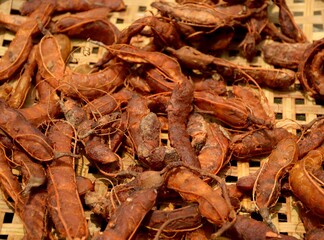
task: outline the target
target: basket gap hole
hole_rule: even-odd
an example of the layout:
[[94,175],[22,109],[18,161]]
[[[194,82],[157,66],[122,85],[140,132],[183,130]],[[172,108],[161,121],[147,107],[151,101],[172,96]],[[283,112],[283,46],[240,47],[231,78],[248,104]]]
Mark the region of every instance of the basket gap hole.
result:
[[81,48],[78,46],[73,46],[72,51],[74,53],[80,53],[81,52]]
[[98,170],[95,166],[89,165],[88,173],[94,173],[92,174],[97,173],[98,173]]
[[296,91],[302,90],[301,89],[301,85],[299,84],[295,84],[294,87]]
[[275,113],[275,119],[283,119],[283,114],[281,113]]
[[324,105],[324,99],[315,99],[315,104],[318,105],[322,105],[320,106]]
[[19,10],[17,9],[11,9],[10,12],[10,14],[15,15],[21,15]]
[[5,235],[1,234],[0,237],[0,239],[4,239],[2,240],[8,239],[8,235]]
[[93,55],[94,54],[98,54],[99,50],[99,47],[93,47],[92,50]]
[[322,15],[322,11],[318,10],[316,11],[313,12],[313,13],[315,16]]
[[301,136],[301,132],[303,132],[299,129],[297,129],[296,132],[297,137],[300,137]]
[[297,3],[304,3],[304,0],[295,0],[292,2]]
[[259,50],[256,51],[256,56],[259,57],[260,57],[262,52]]
[[278,218],[279,222],[287,222],[287,215],[282,213],[278,213]]
[[250,167],[260,167],[260,162],[258,161],[250,161],[249,164]]
[[303,16],[305,14],[303,12],[295,11],[297,12],[293,12],[293,16],[297,16],[295,17],[299,16]]
[[277,104],[282,104],[282,98],[280,97],[274,97],[274,103]]
[[237,161],[233,160],[231,160],[230,163],[231,166],[235,166],[236,168],[237,164]]
[[14,213],[6,212],[4,216],[3,224],[4,223],[12,223],[14,215]]
[[282,196],[280,196],[278,200],[278,203],[286,203],[286,198]]
[[301,105],[305,104],[305,100],[301,98],[296,98],[295,101],[296,106],[297,105]]
[[124,19],[118,18],[116,20],[116,24],[120,24],[124,23]]
[[12,40],[8,40],[4,39],[3,42],[2,46],[4,47],[8,47],[10,45],[11,41]]
[[229,176],[231,175],[227,176],[226,175],[225,182],[230,183],[236,183],[238,179],[238,177],[236,176]]
[[107,221],[102,221],[100,229],[100,231],[105,231],[107,224],[108,224]]
[[145,12],[147,8],[146,6],[139,6],[138,8],[138,12]]
[[295,117],[296,119],[297,120],[302,121],[306,121],[306,114],[302,113],[297,113]]
[[324,24],[313,24],[313,32],[322,32],[324,30],[323,25]]
[[161,142],[163,146],[167,146],[168,142],[168,139],[161,139]]
[[231,57],[235,57],[239,55],[239,51],[237,50],[229,50],[228,52],[228,56]]
[[262,216],[258,213],[256,212],[252,212],[251,214],[251,218],[255,220],[260,221],[262,222],[263,220]]

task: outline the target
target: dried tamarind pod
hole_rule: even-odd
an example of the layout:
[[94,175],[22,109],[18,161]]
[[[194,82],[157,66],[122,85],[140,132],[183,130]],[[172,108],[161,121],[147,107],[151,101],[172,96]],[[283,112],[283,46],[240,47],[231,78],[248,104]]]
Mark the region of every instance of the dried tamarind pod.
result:
[[36,82],[37,86],[36,86],[39,96],[39,102],[29,107],[17,109],[32,125],[37,126],[41,124],[58,116],[61,112],[59,105],[59,99],[57,94],[54,88],[50,84],[45,81],[41,79],[41,75],[37,73],[36,78]]
[[5,132],[16,142],[32,157],[40,161],[49,161],[54,159],[55,155],[49,139],[39,130],[35,127],[29,122],[16,110],[11,108],[2,100],[0,100],[0,109],[2,113],[2,120],[0,117],[0,128]]
[[41,188],[36,188],[31,190],[31,191],[27,196],[23,206],[17,211],[21,211],[20,215],[23,220],[25,228],[25,234],[24,239],[42,239],[49,235],[48,234],[47,211],[47,190],[43,187],[39,187]]
[[[48,196],[48,201],[51,218],[60,236],[68,239],[81,238],[87,238],[88,234],[88,228],[83,208],[77,191],[76,178],[74,168],[74,161],[72,157],[68,156],[64,156],[57,159],[51,163],[47,164],[46,170],[48,182],[47,186]],[[55,150],[62,152],[70,152],[73,135],[73,129],[69,123],[57,121],[49,130],[48,137],[52,140]]]
[[235,96],[243,100],[251,112],[250,117],[255,123],[259,123],[260,125],[264,125],[269,127],[273,126],[275,121],[274,116],[273,110],[268,109],[267,113],[266,111],[262,104],[261,96],[255,92],[251,89],[237,85],[233,85],[233,92]]
[[323,59],[324,53],[323,48],[324,44],[324,40],[320,39],[311,44],[308,48],[304,53],[303,57],[303,61],[300,62],[298,69],[298,77],[301,83],[305,90],[309,92],[312,97],[317,98],[323,98],[324,92],[324,79],[321,66],[323,65]]
[[53,11],[53,5],[45,3],[42,7],[34,11],[25,23],[20,27],[5,53],[2,57],[0,63],[0,80],[2,81],[7,79],[15,73],[23,65],[27,58],[33,46],[32,42],[32,38],[36,33],[40,32],[39,24],[45,25]]
[[28,20],[28,17],[22,16],[20,15],[8,14],[1,12],[0,15],[0,25],[9,30],[13,32],[17,32],[21,26],[22,25]]
[[193,92],[193,84],[190,79],[184,77],[182,82],[173,89],[167,109],[168,123],[169,128],[168,130],[168,134],[170,141],[171,146],[176,149],[180,157],[181,161],[188,165],[196,167],[200,167],[199,161],[190,142],[189,136],[186,129],[187,121],[189,115],[192,110]]
[[256,205],[258,208],[262,217],[273,230],[275,230],[275,227],[271,221],[269,213],[269,209],[274,206],[277,202],[279,198],[280,194],[280,187],[281,181],[284,176],[293,166],[298,159],[298,152],[296,140],[295,138],[285,138],[279,142],[276,147],[271,153],[269,157],[267,162],[262,165],[253,188],[253,194],[255,201]]
[[224,78],[229,79],[236,80],[240,79],[253,80],[254,83],[271,88],[286,88],[290,86],[295,82],[296,76],[295,72],[291,70],[287,69],[279,69],[261,68],[244,66],[240,66],[233,63],[224,59],[215,57],[211,55],[205,54],[192,47],[185,46],[177,50],[168,47],[165,49],[178,59],[182,64],[191,68],[198,69],[202,69],[215,68]]
[[250,125],[249,116],[249,112],[248,110],[240,99],[228,98],[223,97],[213,94],[206,92],[194,92],[194,104],[201,110],[205,112],[210,114],[227,125],[228,125],[234,128],[246,128]]
[[181,39],[180,36],[175,27],[171,22],[164,21],[162,18],[158,18],[154,16],[146,16],[135,21],[128,27],[121,31],[118,41],[118,43],[123,44],[128,44],[133,36],[139,33],[146,27],[150,27],[153,32],[154,37],[157,38],[156,40],[165,46],[166,45],[171,46],[177,49],[184,44]]
[[202,169],[208,172],[213,174],[217,174],[220,170],[226,163],[228,159],[229,141],[220,129],[220,126],[215,123],[207,123],[207,137],[205,145],[202,148],[199,153],[198,158]]
[[25,195],[29,193],[32,188],[38,187],[46,183],[46,178],[45,171],[43,167],[40,163],[34,162],[30,159],[28,155],[21,151],[15,148],[13,150],[12,157],[12,161],[16,164],[21,167],[21,173],[23,177],[24,188],[23,193]]
[[244,19],[248,17],[253,13],[252,9],[247,8],[243,5],[238,4],[234,5],[216,5],[216,7],[213,7],[206,5],[191,3],[186,4],[182,5],[175,3],[163,1],[156,1],[152,3],[151,2],[151,6],[159,10],[162,14],[171,16],[177,20],[188,25],[212,28],[216,29],[221,26],[234,24],[234,20],[240,20]]
[[192,202],[196,202],[200,205],[198,208],[202,216],[207,218],[211,222],[218,226],[221,226],[226,223],[230,221],[230,209],[227,202],[221,194],[215,194],[214,190],[206,183],[196,174],[189,170],[184,168],[177,168],[168,173],[167,182],[167,187],[174,190],[178,192],[185,201]]
[[228,235],[233,239],[243,240],[246,239],[264,240],[273,239],[273,240],[277,239],[288,240],[296,240],[296,238],[291,236],[283,235],[275,233],[270,227],[263,222],[258,221],[251,218],[239,215],[237,215],[236,220],[233,226],[226,232],[225,236]]
[[13,108],[21,108],[25,101],[29,90],[31,85],[31,81],[34,75],[36,67],[36,61],[35,56],[36,58],[37,45],[32,48],[32,49],[25,64],[24,65],[24,71],[18,80],[17,84],[11,93],[9,98],[7,101],[8,105]]
[[234,157],[241,161],[249,161],[250,158],[263,156],[269,154],[277,144],[278,142],[287,137],[297,137],[291,133],[289,133],[286,129],[282,128],[275,128],[273,129],[262,129],[254,130],[250,132],[239,134],[233,135],[231,142],[231,146],[233,157]]
[[[78,38],[83,39],[90,39],[101,42],[107,45],[112,44],[116,42],[118,38],[119,32],[118,28],[107,19],[109,18],[100,17],[102,11],[106,11],[105,12],[107,16],[107,9],[103,8],[97,8],[90,11],[89,15],[92,17],[82,16],[86,14],[83,12],[74,14],[61,18],[56,22],[52,26],[51,31],[54,33],[61,33],[65,34],[70,37]],[[78,16],[81,15],[81,17]]]
[[301,220],[302,221],[306,231],[305,236],[305,240],[314,240],[319,239],[323,236],[324,232],[323,226],[324,222],[323,218],[320,218],[313,213],[308,209],[299,201],[296,202],[298,214]]
[[302,60],[303,59],[303,55],[305,51],[311,44],[309,43],[288,43],[272,42],[270,43],[264,44],[262,48],[263,58],[268,64],[272,64],[272,65],[284,68],[293,69],[293,70],[298,68],[298,66]]
[[[175,232],[182,231],[186,229],[192,229],[202,224],[202,218],[198,210],[197,204],[190,204],[190,205],[179,208],[172,210],[154,210],[148,213],[143,221],[143,225],[150,229],[157,230],[161,227],[161,225],[167,221],[172,221],[166,227],[162,229],[162,232]],[[173,222],[172,219],[176,219]],[[180,219],[181,215],[183,218]]]
[[207,122],[201,114],[195,112],[191,114],[190,113],[187,125],[187,131],[189,135],[191,138],[191,144],[195,150],[196,153],[199,153],[201,149],[202,149],[206,142],[207,136]]
[[274,2],[279,8],[279,16],[280,28],[283,34],[284,34],[295,41],[296,42],[306,42],[307,40],[306,36],[300,28],[295,21],[292,13],[287,5],[286,0],[275,0]]
[[[130,239],[133,235],[144,218],[154,205],[157,197],[157,191],[154,189],[144,189],[136,191],[128,197],[128,200],[124,202],[117,208],[115,213],[111,217],[104,232],[101,234],[96,233],[92,239],[99,240],[108,239],[115,240]],[[125,216],[128,216],[126,222],[125,220]]]
[[73,71],[68,67],[66,67],[63,58],[61,57],[60,48],[57,41],[54,36],[47,35],[42,38],[39,44],[39,48],[37,62],[39,70],[43,78],[51,84],[55,88],[63,92],[67,96],[77,96],[81,95],[86,97],[92,99],[105,94],[113,90],[122,84],[128,72],[124,65],[120,63],[113,63],[101,71],[88,74],[81,74]]
[[294,166],[290,171],[289,176],[289,181],[291,189],[294,195],[308,208],[316,215],[323,218],[324,211],[323,204],[324,198],[324,192],[322,187],[323,183],[317,181],[315,177],[312,174],[314,171],[319,170],[323,171],[322,166],[324,159],[324,145],[314,150],[311,150],[307,155],[297,162]]
[[[109,11],[120,11],[124,10],[126,6],[122,0],[75,0],[71,2],[68,2],[64,0],[48,0],[45,2],[49,2],[55,6],[55,11],[59,12],[70,11],[76,12],[81,11],[85,11],[96,8],[100,7],[104,7]],[[41,3],[45,1],[43,0],[32,0],[23,3],[20,9],[20,13],[23,15],[28,15],[33,11],[38,8]]]
[[306,131],[298,141],[299,157],[300,158],[304,157],[308,152],[315,149],[321,145],[324,141],[324,137],[323,133],[324,129],[324,119],[319,118],[315,119],[311,122],[311,124],[306,124]]

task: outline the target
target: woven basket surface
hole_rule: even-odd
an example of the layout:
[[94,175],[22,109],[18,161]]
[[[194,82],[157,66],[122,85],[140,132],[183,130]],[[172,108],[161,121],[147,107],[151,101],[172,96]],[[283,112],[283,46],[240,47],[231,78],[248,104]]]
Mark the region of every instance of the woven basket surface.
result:
[[[319,116],[324,115],[324,106],[316,101],[300,90],[300,85],[298,82],[285,91],[274,91],[265,89],[264,91],[267,98],[276,115],[277,122],[277,126],[283,126],[295,134],[298,125],[307,123]],[[324,37],[324,0],[286,0],[289,7],[293,13],[296,21],[302,29],[310,41],[320,39]],[[280,198],[278,203],[275,208],[276,212],[273,216],[273,222],[280,232],[302,239],[305,231],[294,206],[294,200],[290,197],[286,198]],[[154,12],[150,7],[151,0],[124,0],[127,6],[126,11],[123,12],[113,13],[110,19],[119,29],[125,28],[135,20],[146,15],[154,14]],[[22,239],[24,232],[22,224],[19,218],[0,196],[0,239]],[[70,62],[70,66],[76,66],[85,63],[95,63],[100,56],[104,53],[104,49],[86,41],[73,40],[73,57]],[[256,171],[260,166],[260,161],[252,161],[250,162],[232,162],[231,167],[226,170],[226,182],[233,183],[240,177]],[[248,65],[259,66],[269,68],[273,67],[263,61],[262,56],[258,56],[254,58],[253,62],[248,62],[235,51],[224,52],[223,57],[229,60],[242,65]],[[19,14],[18,10],[24,1],[22,0],[0,0],[0,11],[6,13]],[[87,160],[77,163],[76,173],[94,179],[98,176],[91,166],[92,165]],[[0,56],[3,55],[14,35],[6,30],[0,29]],[[90,212],[86,212],[86,216],[88,220],[90,232],[98,231],[98,227],[95,223],[95,217]],[[278,22],[278,8],[274,6],[270,10],[270,17],[273,22]],[[243,206],[249,209],[253,208],[253,203],[250,198],[243,199]],[[167,133],[162,133],[161,138],[167,140]]]

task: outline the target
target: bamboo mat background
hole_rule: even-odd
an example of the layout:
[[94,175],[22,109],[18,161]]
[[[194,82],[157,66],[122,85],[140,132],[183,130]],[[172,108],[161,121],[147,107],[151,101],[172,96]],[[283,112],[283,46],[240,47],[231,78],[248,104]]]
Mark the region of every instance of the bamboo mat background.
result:
[[[316,101],[300,90],[300,86],[298,82],[286,91],[273,91],[265,89],[265,94],[276,115],[277,125],[286,127],[290,131],[296,133],[297,125],[310,122],[313,119],[324,114],[324,108],[323,103],[316,103]],[[324,37],[324,0],[287,0],[287,3],[294,15],[297,23],[299,24],[310,41],[320,39]],[[302,239],[304,228],[298,217],[293,200],[290,196],[289,198],[281,198],[275,209],[277,213],[273,215],[273,221],[281,233],[285,233],[296,237]],[[113,13],[110,19],[118,28],[122,29],[126,27],[135,20],[145,15],[152,14],[150,6],[151,1],[145,0],[124,0],[127,6],[126,12]],[[6,203],[0,198],[0,239],[6,239],[15,240],[22,239],[23,235],[23,227],[18,217]],[[70,66],[76,66],[85,63],[95,63],[105,50],[86,41],[73,40],[74,51],[73,57],[70,61]],[[224,172],[226,175],[226,182],[233,183],[240,177],[255,171],[260,167],[260,160],[256,160],[248,163],[232,162],[231,168]],[[261,56],[255,57],[253,61],[249,63],[237,53],[229,52],[223,54],[224,58],[243,65],[249,65],[267,67],[271,67],[264,62]],[[18,10],[24,0],[0,0],[0,11],[5,13],[18,14]],[[78,174],[94,179],[98,176],[86,159],[77,163],[76,170]],[[14,35],[7,31],[0,29],[0,56],[3,55]],[[98,227],[95,216],[89,212],[85,212],[88,220],[90,232],[98,231]],[[274,6],[270,10],[270,17],[273,22],[278,22],[278,8]],[[243,206],[247,208],[254,207],[250,198],[243,199]],[[167,134],[162,132],[161,139],[167,139]]]

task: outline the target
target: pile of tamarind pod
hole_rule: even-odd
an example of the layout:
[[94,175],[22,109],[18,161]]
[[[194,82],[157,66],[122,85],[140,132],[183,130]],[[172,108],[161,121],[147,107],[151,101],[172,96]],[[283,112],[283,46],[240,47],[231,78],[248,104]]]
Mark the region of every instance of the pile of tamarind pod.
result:
[[[262,88],[282,90],[289,88],[298,78],[309,95],[319,99],[324,97],[323,40],[310,43],[294,20],[285,0],[254,0],[154,1],[151,5],[158,13],[135,20],[129,27],[120,30],[108,20],[111,12],[125,10],[126,6],[122,0],[50,0],[29,0],[21,6],[20,15],[0,14],[0,25],[16,34],[0,61],[0,144],[0,185],[8,205],[12,207],[23,223],[26,239],[179,239],[297,239],[280,233],[270,218],[280,196],[293,196],[306,232],[305,239],[320,239],[324,233],[324,172],[322,167],[324,158],[324,118],[320,117],[301,127],[301,133],[299,137],[284,128],[277,127],[274,115]],[[105,49],[105,53],[94,66],[74,69],[67,64],[71,55],[71,40],[76,38],[91,42]],[[262,68],[238,65],[219,57],[222,51],[235,47],[250,61],[256,55],[258,42],[272,38],[272,43],[263,45],[264,60],[277,68]],[[234,184],[226,184],[222,171],[234,161],[246,161],[267,158],[257,172],[241,178]],[[76,174],[76,162],[87,158],[98,173],[98,179],[90,179]],[[100,220],[98,231],[90,231],[85,211],[92,211]],[[268,7],[273,4],[279,7],[279,28],[268,18]],[[242,209],[240,200],[251,195],[256,209]],[[100,177],[107,180],[106,191],[98,191],[97,181]],[[33,89],[37,91],[35,99],[28,99],[28,93]],[[168,144],[161,140],[161,132],[167,132]],[[259,214],[263,220],[250,218],[253,211]],[[20,176],[13,174],[13,169],[19,169]],[[148,40],[139,44],[141,38]]]

